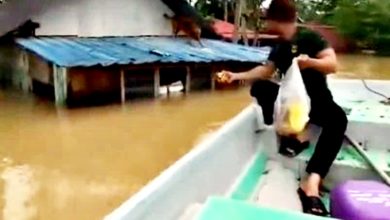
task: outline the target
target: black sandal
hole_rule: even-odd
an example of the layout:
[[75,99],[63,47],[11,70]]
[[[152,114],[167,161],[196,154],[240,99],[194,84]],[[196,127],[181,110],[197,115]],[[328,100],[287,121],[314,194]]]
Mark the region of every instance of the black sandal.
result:
[[305,213],[314,215],[318,216],[322,216],[324,217],[329,215],[329,213],[326,208],[325,206],[319,197],[311,196],[307,196],[305,192],[300,188],[297,190],[299,196],[302,203],[303,211]]
[[304,142],[302,143],[294,138],[284,137],[280,137],[280,144],[279,153],[287,157],[293,158],[300,154],[302,152],[309,147],[310,143],[309,141]]

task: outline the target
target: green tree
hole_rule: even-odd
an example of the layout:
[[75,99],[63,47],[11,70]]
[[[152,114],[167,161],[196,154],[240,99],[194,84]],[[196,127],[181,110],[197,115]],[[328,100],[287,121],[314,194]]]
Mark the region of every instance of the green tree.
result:
[[357,1],[345,0],[339,0],[337,8],[334,11],[334,15],[332,16],[331,23],[335,25],[342,34],[350,39],[354,40],[359,48],[366,49],[371,49],[375,50],[379,53],[389,55],[390,53],[390,30],[388,27],[390,20],[390,14],[388,13],[390,9],[390,2],[381,0],[361,0]]
[[[338,0],[297,0],[297,7],[301,18],[306,21],[315,21],[323,23],[329,23],[328,19],[332,17],[337,6]],[[354,0],[349,0],[352,1]]]
[[202,14],[202,16],[207,17],[211,17],[219,19],[224,20],[225,14],[225,1],[227,4],[227,13],[229,18],[232,19],[234,16],[234,0],[197,0],[194,4],[194,5],[198,12]]

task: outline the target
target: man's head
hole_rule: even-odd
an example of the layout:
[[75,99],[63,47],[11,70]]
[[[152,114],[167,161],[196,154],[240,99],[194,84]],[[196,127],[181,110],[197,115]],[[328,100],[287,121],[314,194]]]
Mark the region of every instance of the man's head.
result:
[[272,0],[266,15],[266,20],[268,30],[273,34],[279,35],[282,38],[286,40],[290,40],[294,35],[296,31],[297,10],[296,9],[294,0]]

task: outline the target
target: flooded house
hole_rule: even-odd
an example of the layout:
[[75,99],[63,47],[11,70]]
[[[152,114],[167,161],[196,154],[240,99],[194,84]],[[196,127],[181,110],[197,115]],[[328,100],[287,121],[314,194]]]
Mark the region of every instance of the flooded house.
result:
[[[123,102],[136,97],[147,96],[156,97],[160,95],[161,86],[165,86],[169,91],[169,85],[178,82],[182,85],[184,93],[194,90],[215,88],[214,74],[222,69],[240,70],[249,68],[265,60],[268,50],[227,43],[204,35],[210,29],[204,29],[204,24],[200,23],[195,11],[186,1],[152,0],[113,0],[109,1],[99,0],[73,0],[69,1],[51,0],[13,0],[0,5],[0,45],[0,81],[4,84],[11,85],[26,92],[30,92],[53,99],[57,105],[77,105],[81,103],[95,103],[117,101]],[[184,36],[173,37],[173,21],[163,15],[180,15],[194,20],[202,29],[202,37],[199,42]]]

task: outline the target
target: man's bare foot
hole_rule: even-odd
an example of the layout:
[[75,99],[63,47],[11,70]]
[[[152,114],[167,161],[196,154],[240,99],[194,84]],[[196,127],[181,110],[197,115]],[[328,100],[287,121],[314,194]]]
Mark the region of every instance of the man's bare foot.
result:
[[296,135],[296,139],[300,141],[302,143],[310,141],[309,135],[309,131],[310,130],[306,129],[300,133]]
[[315,173],[311,173],[306,179],[307,180],[302,181],[300,185],[301,189],[305,192],[307,196],[313,196],[320,197],[319,190],[321,182],[321,176]]
[[325,207],[320,198],[320,194],[319,189],[321,182],[321,176],[317,174],[313,173],[306,178],[306,180],[302,181],[300,185],[300,189],[298,189],[298,193],[300,197],[305,214],[306,213],[308,213],[321,216],[325,216],[329,213],[328,212]]

